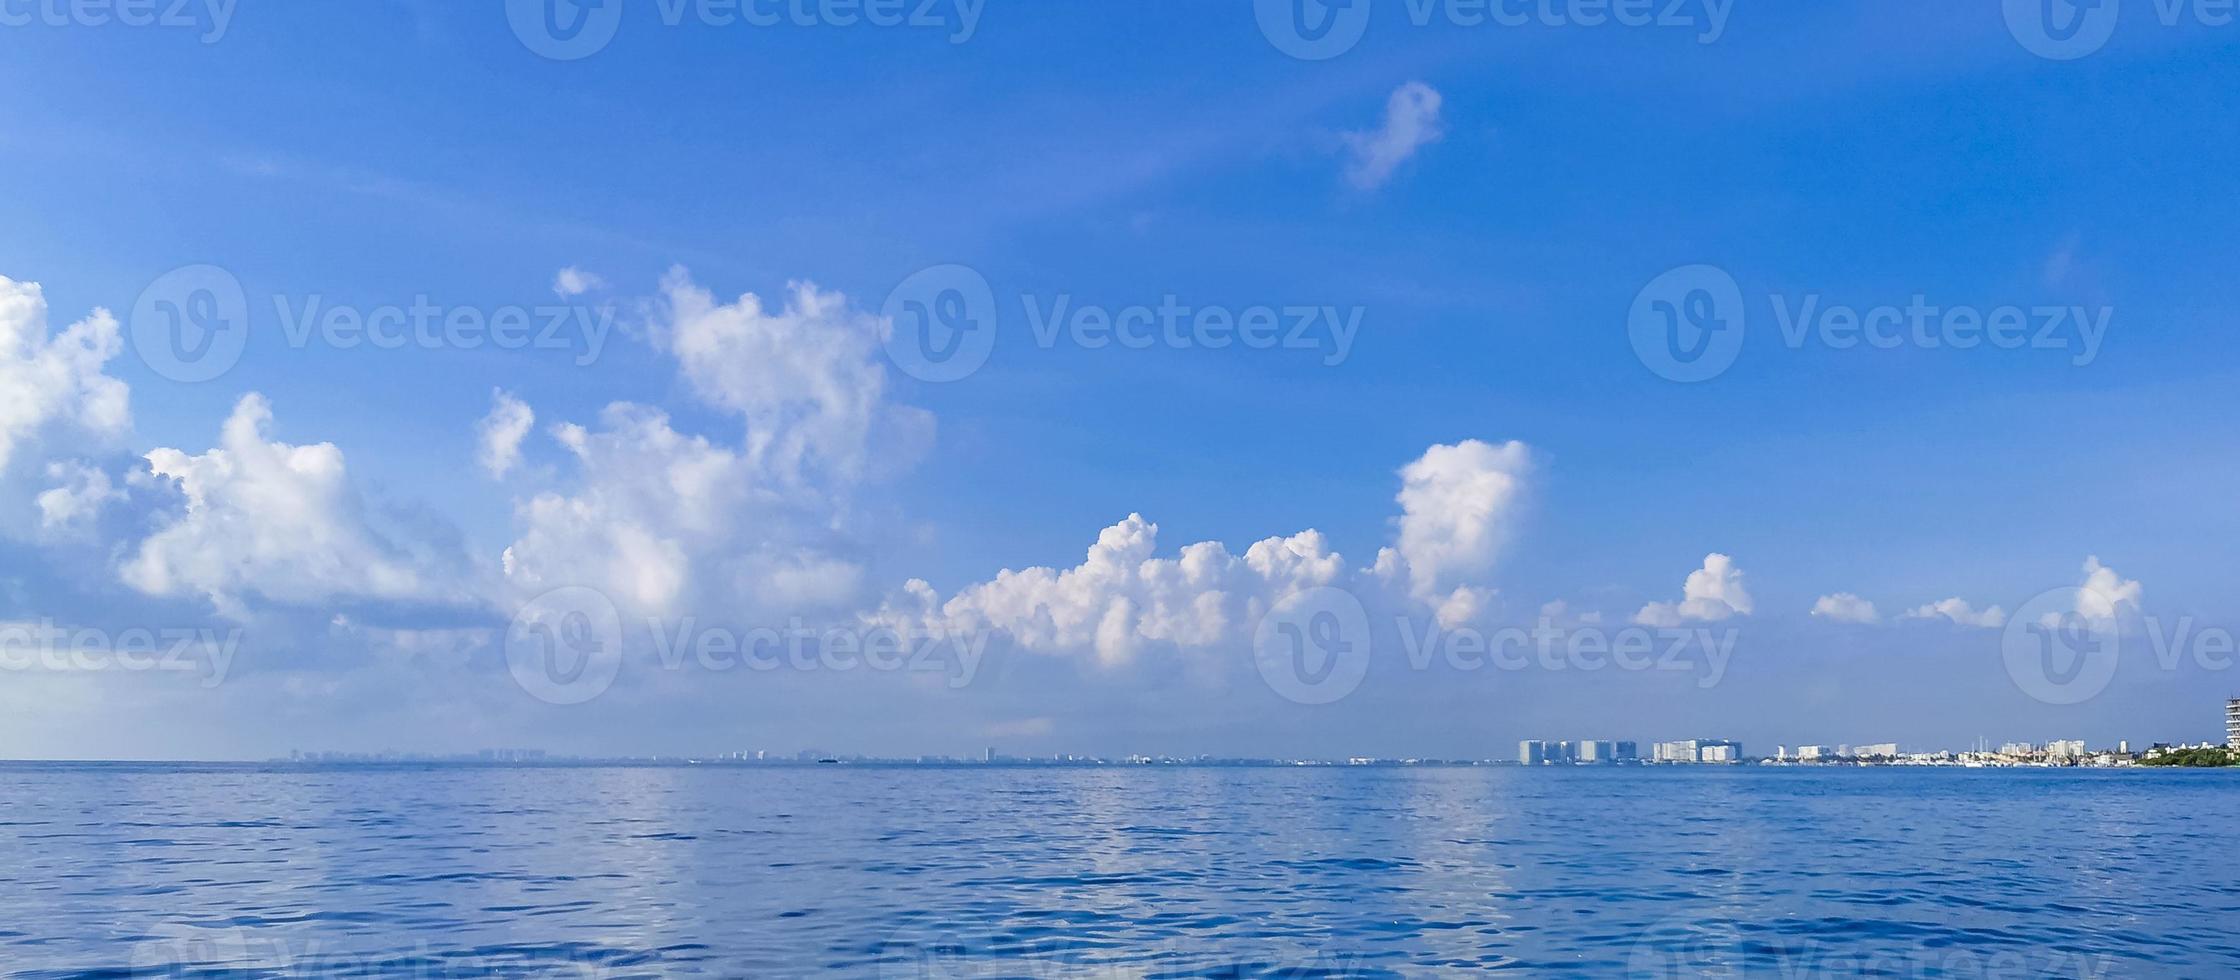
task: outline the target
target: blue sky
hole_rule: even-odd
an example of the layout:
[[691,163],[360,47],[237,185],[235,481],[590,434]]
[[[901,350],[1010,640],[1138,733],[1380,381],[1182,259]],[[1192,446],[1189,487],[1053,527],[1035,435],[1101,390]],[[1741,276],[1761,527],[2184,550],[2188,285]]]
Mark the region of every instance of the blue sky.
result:
[[[51,333],[106,307],[121,321],[100,375],[129,387],[129,420],[102,418],[82,391],[20,413],[0,487],[0,622],[239,631],[241,654],[219,685],[117,671],[15,671],[5,734],[23,755],[156,757],[527,744],[569,751],[837,750],[1505,755],[1516,738],[1733,736],[1750,743],[2211,738],[2232,671],[2153,653],[2175,630],[2237,627],[2233,314],[2236,31],[2134,2],[2089,55],[2058,61],[2029,51],[1993,3],[1740,8],[1708,44],[1702,26],[1466,26],[1377,0],[1360,43],[1325,61],[1286,57],[1243,4],[989,5],[961,44],[948,26],[665,24],[656,5],[627,6],[611,44],[577,61],[540,58],[497,10],[430,2],[253,6],[191,28],[57,22],[7,28],[0,127],[0,276],[41,286]],[[1260,683],[1252,627],[1300,586],[1243,570],[1252,543],[1316,529],[1372,622],[1495,630],[1552,614],[1581,630],[1623,630],[1716,554],[1730,556],[1749,598],[1678,622],[1736,632],[1732,666],[1707,688],[1649,671],[1412,669],[1383,634],[1361,687],[1332,705],[1295,705]],[[935,593],[942,623],[988,631],[997,668],[952,691],[870,672],[658,670],[649,625],[894,622],[916,578]],[[1948,597],[2012,612],[2037,593],[2088,583],[2088,555],[2110,569],[2121,669],[2081,704],[2047,704],[2000,668],[2005,629],[1902,616]],[[1348,351],[1041,346],[1028,307],[1158,305],[1167,295],[1194,308],[1330,306],[1360,317]],[[1918,295],[1939,308],[2077,308],[2106,318],[2093,350],[1792,347],[1778,317],[1798,304],[1905,307]],[[445,309],[576,306],[617,324],[599,351],[291,344],[280,308],[408,306],[421,297]],[[585,704],[543,704],[508,676],[507,627],[548,587],[615,591],[626,663],[613,687]],[[888,361],[876,321],[898,282],[937,264],[967,265],[992,295],[994,350],[962,381],[922,382]],[[1730,369],[1696,384],[1662,378],[1634,354],[1628,309],[1666,271],[1702,263],[1733,279],[1748,323]],[[152,370],[131,341],[135,301],[174,268],[219,266],[246,297],[244,353],[216,380],[185,384]],[[1004,569],[1074,568],[1100,532],[1137,513],[1157,527],[1155,555],[1220,541],[1243,577],[1172,595],[1150,581],[985,589]],[[249,392],[271,408],[256,443],[331,447],[340,473],[264,485],[221,465],[202,502],[160,451],[203,462]],[[476,462],[497,388],[535,415],[503,475]],[[81,465],[119,488],[67,522],[39,507]],[[601,415],[617,401],[666,414],[667,450]],[[1818,598],[1847,592],[1875,603],[1873,624],[1810,615]],[[793,281],[815,283],[834,311],[787,324]],[[1094,628],[1120,599],[1136,640],[1102,646]],[[1037,602],[1078,602],[1095,614],[1079,631]],[[1217,623],[1160,619],[1164,603],[1222,611]],[[581,295],[555,295],[562,268],[594,277]],[[714,313],[695,320],[677,299],[704,289]],[[1395,500],[1424,460],[1421,506]],[[674,479],[690,455],[714,487]],[[773,318],[730,305],[753,292]]]

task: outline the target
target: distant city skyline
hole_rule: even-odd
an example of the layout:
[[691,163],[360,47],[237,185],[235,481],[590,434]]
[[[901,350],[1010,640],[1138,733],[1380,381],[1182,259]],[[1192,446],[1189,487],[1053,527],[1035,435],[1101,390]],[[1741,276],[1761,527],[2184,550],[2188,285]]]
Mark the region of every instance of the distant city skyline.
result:
[[[2001,742],[1995,754],[1987,737],[1966,748],[1905,746],[1897,742],[1856,743],[1777,743],[1770,752],[1752,757],[1739,742],[1719,738],[1652,741],[1649,755],[1640,754],[1638,741],[1615,739],[1520,739],[1511,761],[1521,765],[1680,764],[1730,764],[1751,761],[1807,762],[1845,760],[1896,760],[1911,756],[2003,755],[2079,759],[2098,754],[2131,756],[2134,744],[2128,738],[2097,748],[2081,738]],[[1090,753],[1055,752],[1046,756],[1014,755],[986,745],[976,756],[935,753],[835,753],[813,747],[793,750],[739,749],[714,753],[685,753],[672,758],[720,761],[814,763],[829,759],[865,759],[888,763],[1123,762],[1208,760],[1336,764],[1369,761],[1393,762],[1426,759],[1455,762],[1499,762],[1499,755],[1469,756],[1406,755],[1393,757],[1225,756],[1216,754],[1150,755],[1135,752],[1113,758]],[[487,749],[438,754],[386,752],[290,751],[289,761],[377,761],[381,759],[508,762],[528,762],[564,758],[539,749]],[[2240,696],[2224,702],[2228,729],[2225,746],[2240,753]],[[2140,742],[2143,748],[2188,745],[2184,740]]]
[[1666,762],[1703,761],[1699,751],[1706,746],[1722,749],[1715,761],[1873,757],[1946,753],[2039,751],[2076,755],[2089,751],[2131,753],[2135,747],[2222,744],[2240,752],[2240,696],[2224,700],[2225,737],[2221,740],[2167,734],[2100,741],[2078,738],[2008,739],[1979,736],[1959,744],[1919,741],[1841,742],[1775,741],[1754,756],[1744,751],[1743,742],[1726,739],[1521,739],[1479,752],[1309,753],[1225,753],[1216,751],[1100,752],[1077,748],[1042,751],[990,745],[967,751],[796,748],[712,749],[687,747],[655,753],[562,751],[531,747],[409,749],[379,745],[355,748],[290,748],[284,752],[260,756],[118,756],[101,758],[9,756],[0,750],[0,762],[76,761],[253,763],[258,761],[371,759],[525,761],[540,759],[717,759],[804,762],[827,756],[887,761],[940,760],[959,762],[1063,758],[1105,760],[1137,758],[1302,761],[1329,764],[1361,759],[1387,760],[1426,759],[1484,762],[1524,762],[1534,746],[1545,763]]

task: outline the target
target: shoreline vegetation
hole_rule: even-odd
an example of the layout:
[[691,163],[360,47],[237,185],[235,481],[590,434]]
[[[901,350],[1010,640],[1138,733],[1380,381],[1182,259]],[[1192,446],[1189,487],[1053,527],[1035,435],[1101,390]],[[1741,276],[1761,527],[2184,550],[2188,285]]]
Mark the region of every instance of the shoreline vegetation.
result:
[[2170,750],[2153,757],[2139,760],[2136,765],[2151,767],[2209,768],[2222,768],[2240,765],[2240,757],[2230,749],[2207,747]]

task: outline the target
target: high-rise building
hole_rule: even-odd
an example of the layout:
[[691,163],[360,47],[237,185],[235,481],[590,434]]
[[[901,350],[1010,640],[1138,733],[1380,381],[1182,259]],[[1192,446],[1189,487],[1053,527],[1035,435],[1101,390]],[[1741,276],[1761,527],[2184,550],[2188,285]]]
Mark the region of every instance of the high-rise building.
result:
[[1613,745],[1613,761],[1622,762],[1636,762],[1639,758],[1637,744],[1632,741],[1615,741]]
[[1852,754],[1857,758],[1868,759],[1892,759],[1900,755],[1897,743],[1880,743],[1876,744],[1858,746]]
[[1518,759],[1520,764],[1534,766],[1543,765],[1548,762],[1548,746],[1544,741],[1536,740],[1525,740],[1519,742],[1519,754]]
[[2234,749],[2240,749],[2240,698],[2228,699],[2226,720],[2228,743],[2228,747]]
[[1576,761],[1584,763],[1609,763],[1615,761],[1615,746],[1613,742],[1605,740],[1584,740],[1576,743],[1578,754]]
[[1742,747],[1740,743],[1729,740],[1705,739],[1688,740],[1654,743],[1652,762],[1691,763],[1707,762],[1728,763],[1742,761]]
[[1741,761],[1741,745],[1736,742],[1722,740],[1698,742],[1698,761],[1705,763],[1733,763]]
[[2054,740],[2047,744],[2046,755],[2051,758],[2058,758],[2063,759],[2080,757],[2085,754],[2085,744],[2083,740]]

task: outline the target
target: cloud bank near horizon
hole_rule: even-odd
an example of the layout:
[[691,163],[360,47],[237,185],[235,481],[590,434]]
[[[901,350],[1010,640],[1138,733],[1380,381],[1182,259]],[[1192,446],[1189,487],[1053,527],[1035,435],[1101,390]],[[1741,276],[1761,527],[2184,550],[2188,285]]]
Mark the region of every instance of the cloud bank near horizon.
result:
[[[1395,468],[1390,538],[1367,561],[1348,561],[1317,527],[1261,538],[1236,551],[1218,539],[1162,550],[1157,523],[1135,512],[1101,530],[1076,565],[1006,568],[942,593],[921,577],[882,585],[869,572],[883,542],[853,505],[861,493],[908,472],[935,442],[932,413],[897,401],[880,343],[886,324],[841,294],[800,282],[772,301],[749,292],[723,301],[676,268],[647,302],[646,344],[670,360],[693,415],[728,421],[729,432],[682,430],[668,404],[617,400],[588,421],[555,420],[501,388],[482,419],[462,419],[491,492],[511,498],[512,525],[499,554],[475,553],[461,529],[370,495],[355,481],[342,446],[285,439],[279,410],[259,392],[241,394],[210,448],[129,450],[130,390],[105,367],[123,351],[116,320],[101,310],[54,334],[38,286],[0,279],[0,375],[17,385],[0,409],[0,530],[58,567],[98,555],[101,577],[71,576],[87,597],[140,596],[172,618],[201,617],[248,626],[258,690],[283,699],[412,697],[424,677],[459,678],[490,659],[514,610],[548,589],[588,585],[633,620],[757,624],[795,620],[1001,636],[1008,649],[1070,670],[1020,669],[1092,686],[1133,670],[1201,672],[1233,668],[1266,612],[1303,591],[1336,586],[1379,613],[1453,628],[1506,622],[1502,560],[1518,539],[1544,462],[1526,442],[1467,439],[1433,445]],[[1648,599],[1630,618],[1639,626],[1677,630],[1753,616],[1757,604],[1735,559],[1715,551],[1685,577],[1679,599]],[[2085,616],[2139,605],[2142,588],[2091,558],[2085,565]],[[1899,618],[1996,628],[2005,613],[1951,598],[1912,607]],[[1872,600],[1837,592],[1815,601],[1810,618],[1853,624],[1881,623]],[[1525,608],[1556,609],[1572,628],[1598,628],[1607,611],[1573,597],[1542,597]],[[556,282],[600,282],[576,269]],[[16,602],[7,619],[41,613]]]

